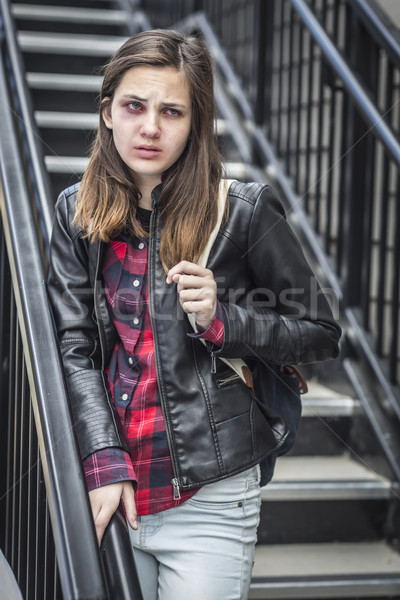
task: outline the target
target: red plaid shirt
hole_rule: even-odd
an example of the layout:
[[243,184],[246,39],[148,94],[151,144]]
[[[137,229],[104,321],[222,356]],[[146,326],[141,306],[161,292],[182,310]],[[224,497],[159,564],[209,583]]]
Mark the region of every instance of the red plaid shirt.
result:
[[[130,479],[135,482],[136,492],[135,498],[138,514],[148,514],[162,511],[177,505],[194,495],[198,488],[180,492],[180,499],[174,499],[172,480],[174,476],[157,384],[153,336],[148,306],[147,265],[147,239],[132,239],[122,234],[118,239],[109,243],[105,254],[102,271],[111,315],[119,336],[108,369],[108,375],[111,393],[129,444],[131,455],[118,448],[109,448],[94,453],[84,460],[84,470],[89,490],[112,483]],[[222,311],[218,303],[216,316],[208,329],[201,336],[221,347],[223,339]],[[141,210],[142,219],[145,213]]]

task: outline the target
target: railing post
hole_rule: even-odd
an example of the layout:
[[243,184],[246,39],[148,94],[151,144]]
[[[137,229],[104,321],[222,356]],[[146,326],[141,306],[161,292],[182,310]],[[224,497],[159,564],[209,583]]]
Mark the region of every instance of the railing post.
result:
[[[366,132],[366,127],[355,106],[349,96],[345,95],[344,102],[344,130],[342,153],[345,163],[342,171],[341,188],[340,192],[342,199],[343,213],[343,285],[344,301],[346,306],[360,306],[362,299],[363,237],[364,229],[365,168],[366,152],[366,146],[363,138]],[[354,69],[357,62],[357,55],[358,29],[349,9],[347,9],[346,28],[346,46],[349,50],[349,57]]]
[[255,0],[254,7],[254,35],[255,57],[253,73],[253,88],[255,91],[254,108],[255,122],[259,125],[263,125],[265,121],[269,119],[271,107],[271,87],[269,84],[272,80],[273,23],[274,19],[274,12],[275,0],[270,0],[268,3],[263,0]]
[[101,555],[106,576],[106,582],[110,599],[126,600],[143,600],[134,558],[126,522],[121,504],[119,508],[112,518],[105,532],[101,548]]

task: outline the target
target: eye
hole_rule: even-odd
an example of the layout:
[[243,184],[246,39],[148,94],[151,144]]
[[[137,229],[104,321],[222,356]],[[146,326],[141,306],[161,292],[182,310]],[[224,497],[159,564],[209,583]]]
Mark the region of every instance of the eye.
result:
[[165,112],[168,116],[175,117],[179,116],[182,114],[177,109],[171,108],[167,108],[165,111]]
[[143,108],[142,104],[138,101],[132,101],[127,105],[130,110],[134,112],[136,112],[142,109]]

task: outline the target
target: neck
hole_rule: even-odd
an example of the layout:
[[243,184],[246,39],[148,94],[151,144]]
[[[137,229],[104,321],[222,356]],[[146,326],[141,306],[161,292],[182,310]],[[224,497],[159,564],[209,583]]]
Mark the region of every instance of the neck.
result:
[[139,181],[139,188],[141,195],[139,202],[139,206],[146,209],[151,210],[152,208],[152,192],[155,187],[160,183],[160,180],[154,181],[145,180],[147,181]]

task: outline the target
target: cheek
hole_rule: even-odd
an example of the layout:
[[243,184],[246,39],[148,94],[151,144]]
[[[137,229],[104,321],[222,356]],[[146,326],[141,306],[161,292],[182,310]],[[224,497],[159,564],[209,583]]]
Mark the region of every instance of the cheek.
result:
[[113,128],[113,134],[114,144],[115,144],[117,148],[125,146],[130,138],[128,131],[126,127],[122,127],[118,126]]
[[187,143],[189,137],[190,129],[189,131],[187,127],[183,127],[177,134],[175,138],[175,140],[176,146],[180,148],[180,151],[183,151]]

